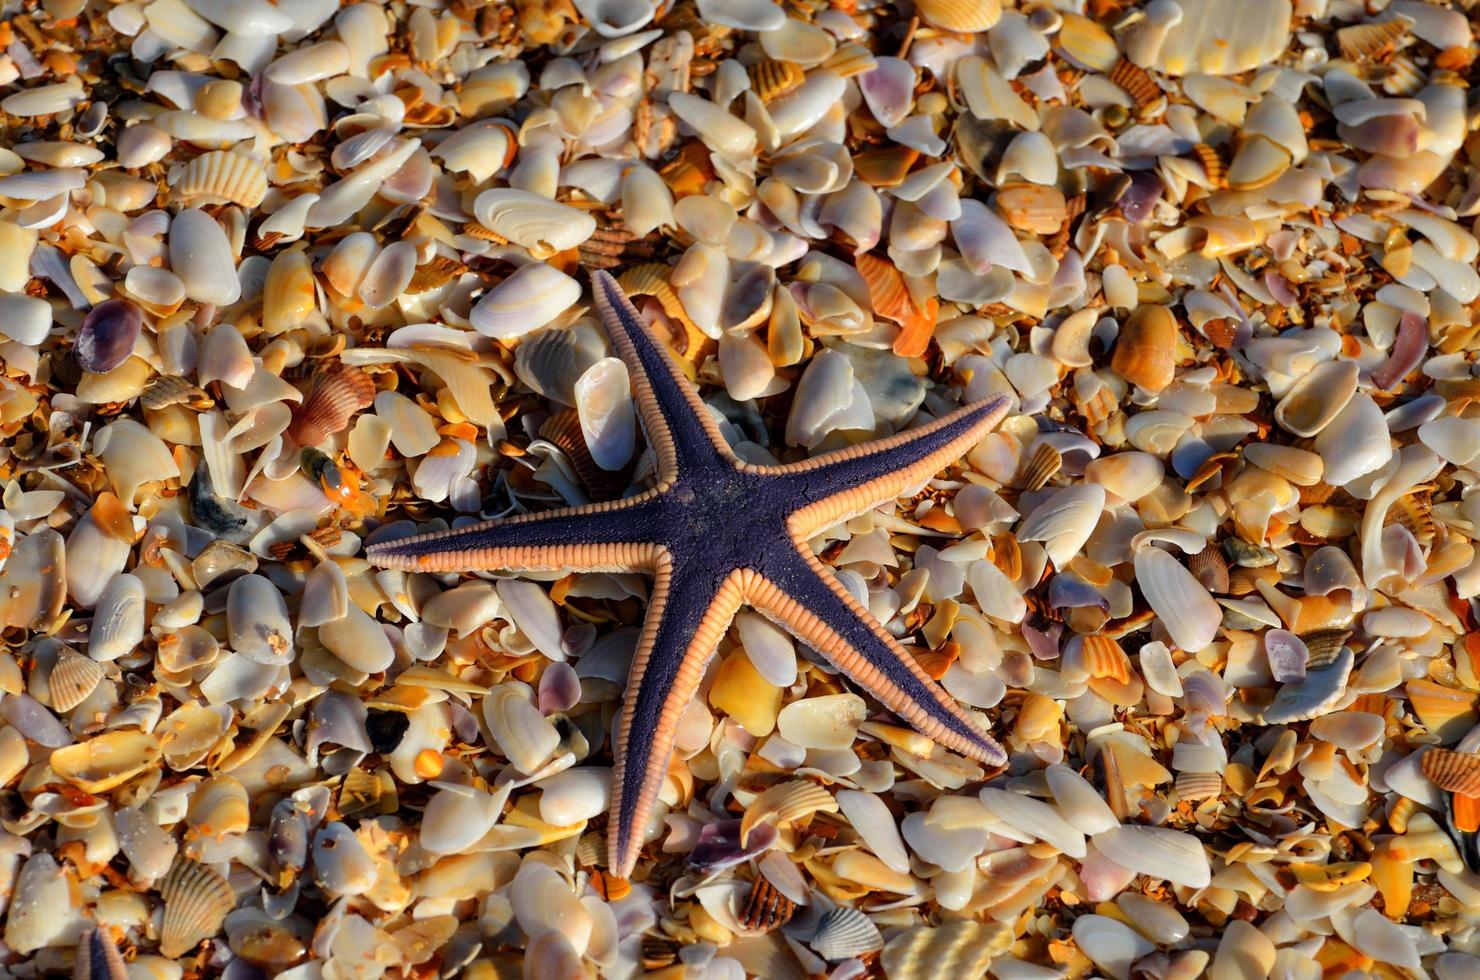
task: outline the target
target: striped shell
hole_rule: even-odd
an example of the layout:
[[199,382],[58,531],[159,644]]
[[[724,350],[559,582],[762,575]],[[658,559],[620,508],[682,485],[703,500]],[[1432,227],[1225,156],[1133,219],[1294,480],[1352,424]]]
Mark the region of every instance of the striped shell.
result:
[[1223,785],[1222,777],[1219,773],[1199,772],[1186,772],[1178,775],[1174,784],[1178,797],[1185,800],[1198,800],[1216,797],[1221,793]]
[[748,67],[747,72],[753,89],[763,102],[768,104],[791,93],[805,81],[805,73],[799,64],[783,60],[764,59]]
[[1334,661],[1348,639],[1352,634],[1350,630],[1340,629],[1318,630],[1301,636],[1309,652],[1306,668],[1313,669],[1325,666]]
[[1209,183],[1215,186],[1222,186],[1226,179],[1227,170],[1225,164],[1215,148],[1207,144],[1197,144],[1187,153],[1190,157],[1201,165]]
[[988,924],[966,920],[948,922],[938,927],[917,926],[894,936],[885,946],[879,959],[887,980],[938,980],[942,978],[985,976],[990,962],[1007,951],[1012,942],[1012,933],[1008,927],[997,923]]
[[836,801],[827,791],[817,784],[807,780],[793,780],[770,787],[763,792],[747,807],[741,822],[740,836],[741,844],[745,843],[752,829],[763,823],[786,823],[817,812],[835,813],[839,810]]
[[1230,580],[1227,562],[1219,548],[1210,546],[1199,552],[1189,556],[1188,565],[1195,578],[1210,592],[1217,594],[1227,594],[1230,588]]
[[373,403],[376,392],[375,384],[370,375],[356,368],[340,366],[322,375],[305,401],[299,406],[287,431],[298,445],[306,447],[318,445],[330,436],[346,429],[355,414],[367,408]]
[[1129,660],[1118,642],[1112,637],[1102,634],[1083,636],[1082,645],[1082,654],[1085,665],[1093,678],[1111,678],[1124,684],[1130,681],[1130,669]]
[[1046,442],[1039,442],[1024,467],[1022,479],[1022,490],[1031,492],[1043,488],[1062,467],[1062,455],[1058,449]]
[[1421,770],[1426,777],[1441,789],[1467,796],[1480,796],[1480,755],[1455,751],[1435,747],[1425,753],[1420,760]]
[[593,500],[614,500],[623,490],[625,482],[619,474],[602,469],[595,461],[590,452],[581,428],[578,414],[575,409],[564,409],[548,418],[539,429],[539,437],[553,444],[563,452]]
[[125,963],[114,939],[110,933],[101,929],[94,928],[88,930],[78,945],[73,975],[76,980],[127,980],[129,974]]
[[65,647],[60,653],[48,679],[48,684],[53,711],[66,712],[77,706],[94,691],[105,675],[105,670],[100,663]]
[[252,208],[261,204],[267,189],[267,170],[262,163],[243,154],[223,151],[213,151],[201,155],[182,168],[174,185],[176,192],[189,203],[217,203],[225,201]]
[[235,895],[226,879],[210,867],[179,855],[160,885],[160,892],[165,904],[159,947],[161,955],[172,959],[181,957],[204,940],[218,934],[227,915],[236,905]]
[[746,929],[754,931],[769,931],[785,925],[793,916],[796,906],[792,901],[779,891],[762,875],[758,874],[754,880],[739,920]]
[[1000,0],[921,0],[916,5],[922,19],[931,26],[958,33],[975,33],[990,30],[1001,17],[1002,10]]
[[817,929],[809,945],[820,956],[829,961],[838,961],[859,956],[882,949],[884,944],[877,926],[860,910],[848,907],[837,907],[823,914],[819,920]]
[[1399,18],[1379,23],[1363,23],[1342,28],[1336,31],[1336,39],[1343,57],[1350,61],[1375,60],[1395,47],[1397,42],[1408,33],[1407,23]]
[[1144,107],[1162,97],[1163,92],[1149,72],[1122,57],[1111,71],[1109,77],[1111,81],[1126,91],[1139,106]]

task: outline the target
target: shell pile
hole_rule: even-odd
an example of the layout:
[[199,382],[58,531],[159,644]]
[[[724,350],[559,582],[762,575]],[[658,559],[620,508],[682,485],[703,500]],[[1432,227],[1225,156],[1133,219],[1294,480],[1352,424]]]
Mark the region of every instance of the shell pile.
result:
[[[0,27],[0,976],[30,978],[78,969],[134,978],[799,978],[1480,976],[1480,241],[1480,150],[1470,0],[1057,0],[1005,7],[997,0],[6,0]],[[606,871],[611,735],[648,586],[630,575],[429,575],[375,569],[365,543],[494,516],[621,497],[654,479],[625,370],[591,313],[586,270],[611,269],[690,375],[741,457],[788,462],[921,423],[968,399],[1010,395],[1008,421],[917,494],[840,526],[811,544],[871,612],[1009,748],[1008,769],[991,773],[914,733],[759,615],[741,614],[684,717],[668,780],[631,881]]]

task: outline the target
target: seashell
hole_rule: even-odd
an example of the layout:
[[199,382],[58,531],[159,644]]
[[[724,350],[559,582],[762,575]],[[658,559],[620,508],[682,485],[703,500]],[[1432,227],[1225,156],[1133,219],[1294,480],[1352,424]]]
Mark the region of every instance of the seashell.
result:
[[116,144],[116,158],[120,166],[131,169],[141,168],[164,158],[173,146],[171,136],[152,123],[142,122],[128,126],[118,133]]
[[1163,92],[1149,73],[1123,56],[1118,60],[1108,76],[1110,81],[1121,87],[1135,102],[1137,106],[1144,107],[1163,97]]
[[86,923],[72,899],[77,883],[51,855],[43,852],[28,855],[18,874],[11,871],[6,883],[13,886],[3,938],[8,948],[23,956],[53,946],[67,946],[76,943]]
[[20,294],[0,295],[0,335],[14,342],[29,346],[37,346],[44,342],[50,331],[53,319],[51,307],[45,300]]
[[1205,648],[1215,638],[1222,616],[1217,604],[1193,575],[1170,555],[1154,547],[1147,547],[1136,553],[1134,560],[1136,581],[1151,607],[1179,647],[1191,653]]
[[1065,568],[1089,538],[1099,520],[1105,501],[1104,489],[1099,484],[1080,484],[1056,490],[1050,498],[1037,506],[1019,528],[1016,535],[1019,542],[1043,541],[1045,550],[1055,568]]
[[1059,231],[1068,219],[1067,202],[1062,192],[1056,187],[1025,183],[1016,183],[1003,186],[993,198],[993,204],[1008,224],[1017,229],[1037,235],[1051,235]]
[[437,789],[424,810],[421,821],[420,845],[431,852],[447,854],[466,851],[488,831],[498,819],[503,799],[474,787],[433,781],[431,785]]
[[625,364],[615,358],[604,358],[591,366],[576,380],[573,391],[584,443],[596,465],[607,471],[622,470],[630,460],[636,445],[636,414],[631,395],[631,384]]
[[535,258],[542,259],[577,246],[589,239],[596,229],[596,220],[590,214],[529,192],[510,188],[483,191],[475,201],[474,210],[480,224],[509,240],[528,249]]
[[[1472,727],[1477,719],[1476,708],[1477,697],[1474,693],[1447,687],[1425,679],[1415,679],[1407,682],[1405,688],[1411,707],[1431,734],[1446,742],[1453,742]],[[1348,651],[1343,650],[1343,656],[1348,655]]]
[[267,170],[262,163],[241,153],[213,151],[201,155],[185,165],[173,179],[172,187],[185,200],[191,203],[214,203],[229,202],[253,209],[261,204],[267,189]]
[[1316,436],[1340,414],[1356,391],[1359,369],[1352,361],[1330,361],[1318,365],[1294,384],[1277,405],[1274,419],[1286,430],[1303,437]]
[[1215,798],[1221,795],[1223,788],[1223,777],[1218,773],[1184,772],[1178,774],[1175,783],[1175,788],[1178,798],[1186,800],[1201,800]]
[[75,980],[128,980],[128,968],[115,942],[109,933],[96,928],[87,931],[78,946],[74,975]]
[[46,681],[53,710],[64,713],[82,703],[97,687],[106,673],[101,664],[70,649],[63,647]]
[[1012,942],[1012,934],[1008,927],[999,923],[983,923],[967,920],[946,922],[937,927],[925,925],[913,927],[893,935],[883,948],[879,961],[888,980],[929,980],[936,977],[971,977],[986,976],[990,962],[1006,953]]
[[1385,419],[1373,399],[1364,393],[1357,393],[1317,436],[1314,449],[1324,460],[1325,470],[1322,480],[1332,486],[1341,487],[1384,466],[1393,456],[1391,439]]
[[1111,368],[1129,382],[1153,393],[1163,391],[1174,377],[1178,334],[1176,322],[1168,308],[1155,305],[1144,305],[1137,308],[1123,326],[1112,353]]
[[1082,637],[1081,655],[1091,677],[1113,679],[1123,684],[1130,681],[1130,663],[1120,644],[1110,637],[1100,633]]
[[173,959],[183,956],[203,941],[219,934],[226,917],[236,905],[235,895],[226,879],[209,866],[180,855],[175,860],[168,873],[158,886],[164,902],[164,913],[160,934],[160,954]]
[[146,624],[146,591],[141,580],[135,575],[116,575],[109,581],[97,599],[88,644],[88,655],[93,661],[108,662],[131,654],[143,638]]
[[132,354],[144,325],[143,314],[136,305],[126,300],[114,299],[103,302],[92,308],[84,320],[74,348],[74,354],[83,370],[98,373],[108,372],[122,365]]
[[246,574],[232,582],[228,592],[226,611],[229,627],[229,638],[232,649],[252,661],[267,665],[280,665],[288,663],[294,657],[293,632],[284,597],[270,581],[262,575]]
[[[1132,975],[1132,965],[1155,951],[1157,946],[1119,919],[1097,914],[1087,914],[1076,919],[1072,928],[1072,936],[1078,948],[1110,977],[1124,978]],[[1123,828],[1128,829],[1154,829],[1150,828]]]
[[339,366],[321,375],[307,398],[294,412],[292,423],[287,430],[288,436],[301,446],[315,446],[347,428],[354,416],[372,405],[376,395],[375,383],[365,372],[354,368]]
[[1053,445],[1040,441],[1025,466],[1021,482],[1023,490],[1029,492],[1041,489],[1062,467],[1062,455]]
[[180,279],[189,298],[220,307],[234,304],[240,296],[240,284],[231,247],[221,226],[203,211],[191,208],[180,212],[172,221],[168,239],[170,268]]
[[794,780],[772,786],[756,797],[746,809],[740,825],[740,844],[745,846],[752,830],[760,824],[778,824],[789,823],[818,812],[834,813],[838,811],[838,805],[831,795],[817,784],[807,780]]
[[1205,887],[1212,877],[1206,853],[1198,839],[1192,835],[1167,828],[1135,825],[1125,825],[1094,835],[1092,841],[1095,848],[1108,859],[1136,873],[1191,888]]
[[249,827],[249,804],[246,790],[238,780],[228,775],[215,775],[201,782],[192,794],[186,819],[189,829],[187,836],[192,838],[211,837],[219,840],[227,836],[246,832]]
[[738,920],[745,929],[764,932],[779,928],[789,922],[795,911],[796,906],[788,897],[777,890],[763,874],[757,874]]
[[1044,842],[1072,857],[1083,857],[1086,853],[1085,836],[1062,816],[1055,807],[1033,798],[991,787],[980,790],[980,799],[994,817],[1020,833]]
[[581,288],[575,280],[554,268],[540,263],[531,263],[520,268],[494,287],[479,300],[470,313],[469,321],[480,334],[502,340],[515,339],[548,324],[581,299]]
[[857,909],[846,907],[836,907],[826,912],[819,918],[816,930],[808,944],[817,955],[831,962],[854,958],[881,950],[884,945],[881,933],[867,915]]
[[1265,653],[1269,661],[1271,676],[1280,684],[1299,683],[1305,679],[1307,664],[1310,658],[1309,651],[1301,638],[1283,629],[1271,629],[1264,636]]
[[1467,796],[1480,796],[1480,757],[1472,753],[1458,752],[1442,748],[1434,747],[1425,752],[1420,760],[1421,770],[1426,777],[1441,789]]
[[1352,25],[1338,29],[1335,33],[1337,43],[1343,57],[1351,62],[1374,61],[1395,49],[1396,43],[1408,33],[1408,23],[1401,18],[1381,22]]
[[1069,62],[1082,69],[1104,73],[1111,72],[1120,59],[1120,54],[1114,39],[1109,32],[1090,18],[1071,13],[1064,16],[1060,28],[1055,37],[1057,49]]
[[1258,0],[1246,5],[1232,5],[1211,0],[1176,0],[1182,9],[1182,18],[1167,34],[1153,67],[1164,74],[1178,76],[1199,73],[1211,75],[1233,75],[1262,65],[1279,56],[1286,46],[1290,30],[1292,8],[1288,0]]
[[95,737],[87,741],[56,749],[50,756],[50,765],[59,776],[89,793],[103,793],[120,785],[159,761],[161,752],[159,738],[155,735],[134,731],[112,731]]
[[828,749],[851,747],[858,727],[865,718],[865,705],[862,699],[851,693],[807,698],[789,704],[782,709],[777,719],[778,730],[781,736],[791,743],[805,748]]
[[1353,663],[1353,655],[1350,648],[1343,647],[1329,664],[1318,666],[1308,662],[1304,680],[1297,684],[1287,684],[1281,687],[1274,700],[1263,712],[1264,724],[1275,725],[1317,717],[1329,710],[1344,694]]
[[386,670],[395,660],[394,651],[381,626],[357,606],[350,604],[344,617],[319,627],[319,640],[335,657],[353,669],[369,675]]
[[772,59],[762,59],[747,67],[746,71],[752,88],[764,103],[769,104],[792,93],[802,84],[806,76],[802,67],[794,62]]

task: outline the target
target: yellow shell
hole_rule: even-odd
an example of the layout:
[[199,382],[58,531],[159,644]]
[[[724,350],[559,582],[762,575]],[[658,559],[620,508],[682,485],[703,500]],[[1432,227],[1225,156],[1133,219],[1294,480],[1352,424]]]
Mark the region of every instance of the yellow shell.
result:
[[800,86],[805,79],[805,72],[800,65],[793,62],[774,59],[764,59],[748,67],[747,73],[750,79],[752,88],[764,103],[769,103],[790,93]]
[[156,735],[125,730],[105,733],[89,740],[55,750],[50,757],[51,767],[59,776],[89,793],[103,793],[120,785],[159,761],[161,752],[160,740]]
[[1012,931],[1006,926],[998,923],[986,924],[968,920],[948,922],[938,927],[917,926],[895,936],[886,944],[880,956],[880,963],[888,980],[935,980],[939,978],[984,976],[992,959],[1005,953],[1013,941]]
[[1186,800],[1200,800],[1216,797],[1222,792],[1223,780],[1219,773],[1199,773],[1189,772],[1179,774],[1174,784],[1178,798]]
[[213,202],[227,201],[246,207],[255,207],[261,204],[267,189],[267,172],[263,164],[243,154],[221,151],[213,151],[201,155],[183,167],[174,185],[175,191],[185,200]]
[[226,879],[210,867],[179,855],[159,886],[165,905],[160,937],[160,955],[173,959],[181,957],[202,941],[219,933],[225,918],[236,905],[235,895]]
[[1082,655],[1085,666],[1093,678],[1111,678],[1123,684],[1128,683],[1131,675],[1129,661],[1119,643],[1112,637],[1102,634],[1094,634],[1082,638]]
[[787,823],[817,812],[834,813],[838,811],[838,805],[832,795],[817,784],[808,780],[793,780],[770,787],[763,792],[747,807],[742,819],[740,832],[742,847],[754,826],[763,823]]
[[48,685],[52,709],[60,713],[70,711],[89,696],[105,676],[105,670],[101,664],[68,648],[62,648],[48,679]]
[[1128,93],[1135,101],[1138,106],[1145,106],[1162,97],[1163,93],[1149,72],[1122,57],[1111,71],[1109,79]]
[[931,26],[958,33],[975,33],[990,30],[1001,17],[1002,10],[1000,0],[919,0],[916,6],[921,18]]
[[305,251],[299,247],[279,252],[269,268],[263,288],[263,328],[270,336],[298,328],[316,310],[317,294],[312,267]]
[[195,98],[194,108],[202,115],[218,121],[231,118],[240,107],[244,88],[240,82],[228,79],[216,79],[202,86]]
[[1397,41],[1408,32],[1407,24],[1400,18],[1379,23],[1356,24],[1336,30],[1336,40],[1344,58],[1351,61],[1374,59],[1392,49]]
[[186,820],[189,830],[186,837],[193,838],[207,837],[221,839],[229,835],[244,833],[248,829],[250,821],[250,805],[246,789],[235,777],[217,774],[199,784],[191,797]]
[[1062,455],[1052,444],[1040,442],[1023,468],[1022,489],[1030,492],[1043,488],[1062,466]]
[[1028,183],[1015,183],[1003,187],[995,197],[994,204],[1005,220],[1013,227],[1040,235],[1051,235],[1058,231],[1068,219],[1067,201],[1062,191],[1055,187]]
[[1062,706],[1056,701],[1041,694],[1030,693],[1025,695],[1020,705],[1015,727],[1015,735],[1027,742],[1052,741],[1057,743],[1060,735],[1059,728],[1063,715]]
[[1406,690],[1411,706],[1429,732],[1444,741],[1452,742],[1460,737],[1474,725],[1477,719],[1475,693],[1445,687],[1427,680],[1415,679],[1407,683]]

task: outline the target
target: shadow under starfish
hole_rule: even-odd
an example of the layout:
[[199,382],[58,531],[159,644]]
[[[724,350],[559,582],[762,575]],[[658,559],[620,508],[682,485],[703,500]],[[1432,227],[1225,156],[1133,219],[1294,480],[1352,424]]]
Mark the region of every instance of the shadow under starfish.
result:
[[1006,754],[863,607],[806,546],[812,535],[920,487],[980,441],[1007,413],[1005,397],[975,403],[920,428],[788,465],[762,466],[743,462],[730,450],[706,408],[667,351],[649,333],[611,275],[598,271],[591,276],[596,305],[618,356],[627,364],[646,438],[658,456],[659,480],[655,488],[622,500],[532,514],[376,544],[366,554],[373,564],[415,571],[534,571],[643,572],[655,576],[651,599],[631,670],[617,735],[609,841],[611,869],[623,877],[633,871],[674,744],[676,725],[736,611],[748,603],[810,645],[914,728],[948,747],[991,765],[1003,764]]

